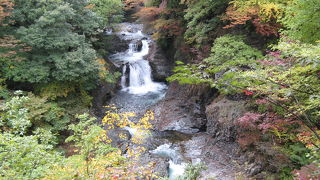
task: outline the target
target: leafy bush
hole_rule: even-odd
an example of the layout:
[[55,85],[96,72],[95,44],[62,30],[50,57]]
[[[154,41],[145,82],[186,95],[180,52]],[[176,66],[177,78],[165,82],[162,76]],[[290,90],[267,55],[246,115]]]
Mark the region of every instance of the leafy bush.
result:
[[194,165],[190,164],[187,166],[183,175],[176,178],[176,180],[196,180],[198,179],[200,175],[202,170],[206,169],[206,167],[201,163]]
[[213,66],[220,66],[215,68],[214,72],[220,72],[218,71],[229,69],[236,66],[245,68],[245,66],[250,66],[255,60],[260,58],[262,57],[262,53],[258,50],[254,48],[251,47],[244,42],[244,38],[241,36],[230,35],[226,35],[216,39],[212,48],[210,57],[204,60],[206,62],[210,65]]
[[209,58],[202,60],[207,64],[197,65],[184,65],[176,67],[174,71],[177,73],[168,78],[169,81],[179,80],[182,83],[192,84],[197,83],[208,83],[215,87],[219,88],[223,92],[229,92],[233,90],[233,86],[239,86],[239,75],[244,71],[253,68],[257,65],[256,60],[262,57],[262,53],[258,49],[253,48],[246,44],[241,36],[226,35],[216,39],[213,46],[211,50],[211,54]]
[[[10,99],[9,101],[2,105],[1,112],[0,125],[3,130],[19,135],[26,135],[31,134],[34,130],[38,136],[54,136],[50,133],[57,134],[66,128],[66,124],[69,122],[69,118],[65,113],[63,108],[58,107],[57,104],[47,102],[46,99],[37,97],[31,94],[27,96],[18,95]],[[44,141],[48,141],[50,139],[45,140],[41,138],[43,142]],[[50,138],[51,139],[55,138]]]
[[[117,108],[112,107],[107,113],[106,117],[102,120],[103,126],[95,125],[96,119],[91,117],[87,114],[78,115],[79,123],[70,125],[69,128],[73,134],[65,140],[68,142],[73,142],[76,148],[75,154],[64,160],[61,164],[57,164],[54,168],[47,172],[45,179],[71,179],[75,178],[88,179],[123,179],[140,177],[143,178],[153,178],[157,177],[152,172],[152,165],[150,164],[143,165],[139,164],[139,155],[146,150],[140,144],[145,137],[139,135],[145,135],[150,127],[149,120],[153,118],[153,113],[149,112],[137,123],[130,122],[128,118],[135,116],[133,113],[118,113],[114,110]],[[113,148],[110,144],[111,140],[106,136],[109,130],[119,127],[124,127],[126,126],[130,126],[137,129],[137,137],[132,137],[131,142],[136,145],[127,147],[127,152],[124,156],[119,149]],[[119,138],[126,135],[120,134]]]
[[313,45],[316,41],[320,40],[320,33],[318,30],[320,27],[319,21],[320,15],[318,8],[320,5],[320,1],[316,0],[317,1],[311,0],[294,0],[292,4],[286,8],[286,15],[281,21],[285,26],[284,34],[288,35],[291,39],[300,40],[303,42],[309,43],[313,43]]
[[44,144],[39,144],[37,136],[22,136],[22,137],[7,133],[0,133],[0,162],[0,176],[5,179],[37,179],[43,177],[44,173],[50,170],[57,163],[63,158],[60,154],[55,151],[53,151],[52,146]]

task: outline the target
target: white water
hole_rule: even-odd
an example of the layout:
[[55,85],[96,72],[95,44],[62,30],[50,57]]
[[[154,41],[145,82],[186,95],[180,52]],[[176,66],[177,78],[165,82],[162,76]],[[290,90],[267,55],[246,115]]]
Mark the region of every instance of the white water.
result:
[[[153,82],[152,77],[151,68],[148,61],[143,58],[149,53],[149,46],[150,40],[147,36],[142,33],[142,25],[131,24],[127,23],[124,23],[119,26],[120,31],[118,31],[117,35],[124,40],[130,41],[130,43],[127,51],[115,54],[111,58],[115,64],[122,67],[122,73],[121,82],[122,90],[137,95],[143,95],[152,92],[158,92],[166,88],[166,85],[162,83]],[[141,40],[142,46],[141,51],[138,51],[138,44]]]
[[[131,111],[135,112],[137,110],[141,111],[151,105],[163,98],[165,94],[166,85],[163,83],[157,83],[152,80],[152,71],[148,61],[146,61],[144,57],[149,53],[149,44],[151,41],[147,36],[142,33],[142,25],[126,23],[122,23],[117,29],[116,33],[121,39],[130,41],[127,51],[118,53],[111,56],[110,58],[117,67],[122,67],[122,72],[121,83],[122,91],[115,96],[111,101],[127,111]],[[173,148],[168,143],[160,146],[156,149],[149,152],[165,158],[169,158],[169,178],[172,180],[184,173],[186,165],[183,161],[179,149]],[[131,127],[122,128],[128,131],[132,137],[148,136],[148,134]],[[141,50],[138,52],[138,42],[141,41],[142,45]],[[112,34],[112,30],[105,33],[111,35]]]
[[182,158],[179,152],[179,150],[172,148],[171,145],[167,144],[163,144],[152,151],[150,151],[150,153],[158,155],[162,157],[169,158],[169,179],[173,180],[179,176],[183,175],[184,172],[187,164],[182,162],[179,162]]

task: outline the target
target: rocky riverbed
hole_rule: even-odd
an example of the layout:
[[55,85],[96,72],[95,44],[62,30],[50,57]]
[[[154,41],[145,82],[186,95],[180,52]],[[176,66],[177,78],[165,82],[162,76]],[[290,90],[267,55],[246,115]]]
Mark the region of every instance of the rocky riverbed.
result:
[[[165,56],[163,52],[150,37],[142,32],[143,25],[131,23],[122,23],[116,32],[108,32],[108,36],[116,36],[115,47],[119,47],[119,51],[112,49],[113,55],[109,57],[112,63],[122,71],[122,76],[117,85],[102,84],[98,90],[94,102],[96,114],[102,118],[105,110],[103,106],[109,104],[114,104],[119,107],[121,111],[135,112],[140,116],[149,109],[154,112],[155,118],[151,123],[153,124],[152,135],[147,137],[142,145],[147,149],[141,157],[141,166],[150,162],[155,162],[155,172],[164,177],[168,175],[171,179],[182,174],[187,164],[194,164],[202,163],[207,167],[202,171],[200,179],[235,179],[240,177],[245,178],[252,176],[263,179],[267,172],[277,172],[277,166],[271,163],[274,152],[264,149],[243,150],[236,142],[240,130],[236,123],[238,118],[249,110],[246,98],[240,95],[228,96],[220,95],[217,90],[213,89],[206,85],[182,85],[175,82],[166,85],[164,81],[171,73],[173,60]],[[135,146],[129,141],[134,135],[134,129],[115,129],[109,135],[113,141],[113,145],[120,148],[126,154],[126,147]],[[127,139],[119,139],[118,134],[127,134]],[[116,45],[118,41],[121,45]]]

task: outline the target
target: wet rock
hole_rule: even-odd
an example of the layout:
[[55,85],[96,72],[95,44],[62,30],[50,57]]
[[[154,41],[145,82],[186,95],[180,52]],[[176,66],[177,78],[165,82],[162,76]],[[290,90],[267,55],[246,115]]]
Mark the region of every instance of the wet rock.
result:
[[237,146],[228,145],[221,147],[214,143],[214,138],[206,133],[200,133],[193,136],[191,140],[187,141],[181,143],[184,148],[183,156],[195,165],[195,164],[202,163],[206,168],[201,172],[201,176],[197,179],[206,180],[211,178],[215,179],[228,180],[234,180],[238,173],[239,172],[244,171],[236,164],[232,155],[232,150]]
[[153,79],[156,81],[165,81],[167,77],[168,77],[172,74],[172,70],[174,66],[174,62],[173,61],[168,59],[164,54],[163,50],[154,42],[152,44],[151,42],[149,53],[145,58],[148,60],[153,71]]
[[[114,147],[119,148],[124,154],[130,142],[128,141],[131,139],[131,135],[130,135],[129,131],[123,129],[117,128],[119,129],[113,129],[108,131],[107,136],[112,140],[111,145]],[[121,139],[120,137],[121,135]]]
[[157,176],[162,177],[168,177],[169,160],[165,158],[157,157],[156,157],[149,153],[146,153],[141,156],[140,161],[141,165],[143,166],[147,164],[152,163],[154,168],[153,171]]
[[142,50],[142,46],[143,46],[142,40],[140,40],[136,43],[137,47],[137,51],[140,52]]
[[[129,41],[122,39],[117,35],[115,34],[110,35],[106,36],[106,44],[105,48],[109,53],[110,54],[114,54],[118,52],[123,52],[127,50],[128,49]],[[126,34],[122,34],[123,36]],[[109,43],[112,42],[112,44]]]
[[151,122],[155,125],[155,129],[162,131],[169,130],[174,130],[182,132],[190,133],[194,133],[205,129],[206,124],[205,111],[205,104],[213,98],[216,91],[212,89],[206,85],[181,85],[175,82],[170,84],[165,98],[152,108],[155,113],[155,121]]
[[254,176],[261,172],[263,169],[262,165],[260,165],[253,164],[247,169],[247,173],[251,176]]

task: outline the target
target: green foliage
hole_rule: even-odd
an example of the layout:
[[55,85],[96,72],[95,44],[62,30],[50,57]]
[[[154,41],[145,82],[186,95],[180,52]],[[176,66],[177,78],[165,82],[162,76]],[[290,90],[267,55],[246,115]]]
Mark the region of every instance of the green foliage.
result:
[[117,23],[121,21],[123,18],[122,5],[123,7],[121,0],[92,0],[89,2],[95,5],[92,8],[93,11],[97,13],[98,16],[102,17],[104,22],[104,26],[109,26],[113,24],[113,23]]
[[76,90],[76,85],[70,83],[56,82],[51,82],[53,83],[39,85],[36,87],[36,91],[41,97],[45,97],[51,100],[54,100],[58,98],[59,97],[66,97],[70,94],[75,92]]
[[80,120],[78,124],[72,124],[69,126],[69,130],[73,131],[73,135],[67,138],[65,142],[75,142],[75,146],[79,148],[80,150],[80,154],[84,156],[83,159],[84,160],[96,155],[103,155],[110,152],[115,150],[116,149],[112,148],[110,144],[101,143],[101,141],[107,141],[106,132],[103,128],[98,125],[95,124],[96,119],[91,117],[90,118],[88,114],[85,114],[81,115],[77,115],[76,117]]
[[37,179],[43,177],[43,174],[52,168],[55,164],[63,158],[56,152],[52,150],[52,146],[44,144],[39,144],[37,136],[24,136],[22,137],[7,133],[0,133],[0,174],[1,178],[6,179],[15,179],[19,180],[26,179]]
[[[141,139],[136,139],[137,143],[131,150],[131,147],[127,147],[127,152],[124,156],[119,149],[113,148],[110,144],[111,140],[107,136],[108,130],[115,128],[114,124],[123,127],[127,125],[128,118],[135,115],[131,113],[118,114],[113,112],[116,108],[112,108],[112,110],[108,111],[106,116],[102,121],[102,126],[96,124],[96,119],[91,117],[87,114],[77,115],[79,123],[70,125],[69,129],[73,134],[65,140],[68,142],[73,142],[75,147],[75,154],[65,159],[62,163],[55,166],[56,167],[47,172],[45,179],[53,180],[58,179],[110,179],[115,178],[134,179],[138,177],[149,179],[154,178],[150,165],[146,165],[142,166],[137,164],[139,155],[145,150],[143,147],[139,147],[138,143],[141,143]],[[150,128],[148,122],[149,118],[153,117],[153,114],[147,113],[135,127]],[[118,136],[122,139],[125,135],[120,135]],[[141,129],[138,129],[138,133],[142,133]],[[134,138],[130,140],[135,143]]]
[[161,4],[162,0],[148,0],[145,2],[145,6],[148,7],[157,7]]
[[185,64],[179,61],[176,61],[177,65],[174,69],[175,74],[174,74],[166,79],[170,82],[177,81],[182,84],[194,84],[207,83],[211,83],[211,81],[208,74],[204,72],[204,69],[208,67],[203,65],[202,66],[196,65]]
[[307,157],[307,153],[310,151],[301,143],[294,143],[296,144],[289,145],[285,150],[285,151],[289,156],[290,159],[299,167],[309,164],[311,162],[309,158]]
[[90,168],[92,161],[90,160],[91,158],[98,159],[103,159],[105,155],[113,151],[118,150],[115,148],[111,148],[113,147],[109,144],[103,142],[109,142],[106,135],[106,131],[100,126],[95,124],[96,119],[91,117],[90,118],[88,114],[78,115],[76,117],[80,120],[78,124],[70,124],[69,128],[73,133],[73,135],[68,137],[65,142],[75,142],[75,146],[80,149],[79,155],[72,157],[72,161],[76,160],[73,158],[80,158],[81,160],[86,162],[86,173],[87,177],[93,177],[96,175],[91,175],[96,172],[91,172]]
[[[3,73],[0,69],[0,100],[2,99],[6,99],[10,97],[10,93],[8,89],[7,90],[6,81],[7,79],[3,77]],[[7,58],[2,58],[0,55],[0,68],[2,63],[2,62],[7,60]]]
[[282,101],[287,103],[282,104],[290,111],[289,115],[308,117],[306,118],[302,118],[308,125],[313,126],[313,124],[317,124],[319,119],[320,114],[319,104],[320,106],[320,90],[318,85],[320,82],[318,73],[320,69],[319,61],[320,45],[315,45],[287,42],[282,40],[275,48],[283,53],[272,56],[267,60],[261,62],[263,63],[254,70],[245,72],[242,76],[250,90],[263,94],[273,94],[267,96],[276,101]]
[[211,84],[213,86],[218,88],[222,91],[229,92],[235,88],[232,86],[239,86],[239,75],[244,71],[253,68],[257,65],[256,60],[257,59],[262,57],[261,52],[256,49],[249,46],[244,42],[243,37],[239,36],[226,35],[215,40],[214,45],[211,50],[211,54],[209,58],[202,60],[208,64],[200,65],[189,65],[178,66],[173,70],[177,73],[168,78],[169,81],[177,80],[182,83],[190,84],[207,83]]
[[201,171],[205,170],[207,168],[201,163],[194,165],[190,164],[187,166],[183,175],[176,178],[176,180],[197,180],[199,177],[201,173]]
[[1,124],[0,124],[3,128],[8,127],[12,133],[22,135],[26,134],[28,130],[32,125],[31,121],[28,117],[28,109],[23,106],[23,104],[27,102],[30,99],[27,97],[22,97],[16,96],[18,97],[14,97],[9,101],[5,103],[1,110],[2,110],[1,115],[2,113],[1,120]]
[[[65,126],[69,122],[69,118],[66,115],[63,109],[59,107],[54,103],[49,103],[46,99],[37,97],[31,94],[27,96],[18,95],[12,98],[4,104],[2,104],[1,111],[0,125],[2,130],[15,134],[20,135],[27,135],[33,133],[39,135],[40,141],[47,141],[53,144],[57,143],[56,142],[53,134],[57,134],[66,128]],[[49,137],[46,140],[42,137]]]
[[251,47],[244,42],[244,38],[241,36],[225,35],[215,40],[214,45],[211,50],[211,54],[209,58],[205,59],[204,61],[208,63],[209,65],[214,66],[214,69],[212,69],[212,72],[215,73],[229,69],[235,68],[236,66],[245,68],[245,66],[250,66],[257,59],[262,57],[262,53],[258,50],[254,48]]
[[198,45],[202,45],[204,43],[208,43],[212,42],[213,38],[214,31],[221,23],[219,16],[224,12],[230,0],[219,0],[221,1],[213,0],[201,0],[197,1],[185,2],[188,7],[185,11],[186,11],[184,18],[187,22],[187,30],[185,33],[185,38],[189,44],[193,43]]
[[284,169],[283,167],[280,171],[279,176],[281,179],[288,180],[293,180],[292,172],[292,168],[286,167]]
[[281,21],[285,26],[286,27],[284,31],[284,33],[290,37],[292,39],[297,40],[301,40],[302,42],[313,43],[320,40],[320,33],[318,29],[320,28],[319,20],[320,18],[320,13],[318,9],[320,5],[320,1],[318,0],[294,0],[292,4],[289,5],[286,9],[286,14],[285,18]]
[[96,34],[107,25],[109,26],[113,23],[119,21],[122,13],[120,0],[95,0],[91,1],[83,0],[78,1],[72,0],[61,0],[57,1],[51,0],[47,1],[37,0],[16,0],[13,14],[11,19],[14,21],[13,32],[16,32],[16,37],[30,47],[30,51],[20,54],[23,60],[15,61],[11,60],[2,62],[3,77],[16,82],[27,82],[41,84],[55,83],[82,84],[94,84],[99,78],[100,66],[96,60],[97,54],[91,44]]
[[168,1],[167,2],[167,8],[171,9],[180,8],[181,6],[181,2],[180,4],[181,0],[170,0]]
[[[133,149],[129,148],[126,157],[121,154],[121,151],[116,148],[111,147],[110,143],[111,141],[107,136],[107,129],[110,130],[112,123],[125,125],[128,117],[132,117],[133,113],[123,113],[124,117],[118,118],[121,115],[109,112],[109,116],[102,122],[108,124],[97,125],[96,118],[92,118],[87,114],[77,115],[78,123],[69,125],[69,129],[72,134],[66,140],[74,149],[73,155],[67,158],[59,154],[57,150],[53,149],[50,140],[53,136],[48,130],[41,128],[37,128],[32,135],[12,134],[7,130],[3,129],[5,132],[0,132],[0,176],[5,179],[33,179],[80,179],[98,179],[103,177],[107,179],[115,177],[128,177],[132,178],[141,177],[148,177],[152,178],[157,177],[151,172],[152,165],[150,164],[143,167],[138,167],[137,164],[139,155],[145,150],[143,147],[135,146]],[[147,113],[134,128],[150,128],[149,119],[154,117],[152,113]],[[16,104],[24,103],[23,100],[28,101],[27,97],[22,96],[15,99]],[[136,139],[139,144],[142,139]],[[119,134],[120,138],[124,136]],[[136,125],[134,122],[132,125]]]

